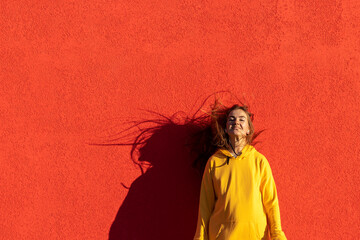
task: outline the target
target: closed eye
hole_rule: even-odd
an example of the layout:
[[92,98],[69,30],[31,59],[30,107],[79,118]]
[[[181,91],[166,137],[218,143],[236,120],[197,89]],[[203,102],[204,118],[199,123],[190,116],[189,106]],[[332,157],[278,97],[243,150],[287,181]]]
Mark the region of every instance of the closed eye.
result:
[[[230,116],[232,117],[229,117],[228,121],[231,122],[236,121],[236,117]],[[239,121],[242,122],[243,122],[247,119],[245,117],[241,116],[240,118],[239,116]]]

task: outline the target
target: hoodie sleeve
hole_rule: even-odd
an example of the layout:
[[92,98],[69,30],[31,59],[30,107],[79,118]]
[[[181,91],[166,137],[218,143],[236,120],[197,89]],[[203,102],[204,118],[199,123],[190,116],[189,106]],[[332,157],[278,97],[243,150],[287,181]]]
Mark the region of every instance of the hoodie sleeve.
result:
[[202,180],[200,194],[200,198],[198,218],[196,233],[195,232],[194,240],[208,240],[209,220],[214,208],[215,202],[215,193],[213,185],[212,176],[210,165],[210,159],[205,168]]
[[286,240],[286,237],[281,227],[280,214],[279,206],[276,188],[275,183],[270,166],[268,162],[264,156],[261,163],[261,179],[260,190],[262,195],[262,199],[266,214],[267,214],[268,222],[270,228],[271,240]]

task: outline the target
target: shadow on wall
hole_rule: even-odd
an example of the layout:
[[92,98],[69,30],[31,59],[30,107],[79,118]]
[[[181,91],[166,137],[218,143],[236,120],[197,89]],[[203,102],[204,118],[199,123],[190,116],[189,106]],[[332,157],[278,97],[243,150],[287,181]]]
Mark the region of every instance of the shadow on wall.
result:
[[137,139],[141,146],[133,145],[133,150],[138,147],[138,164],[148,163],[152,166],[133,182],[125,199],[119,209],[115,219],[111,226],[109,234],[109,240],[121,240],[169,239],[176,240],[192,239],[196,229],[201,176],[192,166],[193,159],[190,149],[186,146],[189,138],[197,127],[196,125],[188,124],[175,124],[171,120],[164,124],[159,124],[143,142]]
[[[212,142],[212,129],[211,124],[214,113],[224,115],[228,109],[218,99],[228,96],[233,97],[230,92],[218,92],[209,96],[202,103],[200,108],[190,117],[180,112],[175,114],[171,118],[149,111],[158,117],[154,120],[147,120],[140,122],[132,122],[130,128],[121,133],[130,137],[128,141],[120,137],[102,145],[132,145],[131,159],[142,168],[146,165],[150,166],[143,174],[132,183],[126,197],[118,211],[109,233],[109,240],[156,240],[168,239],[177,240],[192,239],[195,233],[197,221],[200,188],[202,172],[208,159],[218,149]],[[205,112],[204,109],[214,97],[214,104],[209,104],[210,110]],[[127,133],[135,128],[135,136],[132,140],[131,135]],[[235,98],[231,102],[243,103],[239,99]],[[253,139],[258,135],[261,131],[254,134]],[[219,98],[218,94],[225,94]]]

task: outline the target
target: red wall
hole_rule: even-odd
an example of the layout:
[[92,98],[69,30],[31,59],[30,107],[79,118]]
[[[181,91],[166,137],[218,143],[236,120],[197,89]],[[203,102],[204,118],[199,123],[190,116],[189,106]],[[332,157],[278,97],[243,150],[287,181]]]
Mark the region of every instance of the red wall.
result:
[[1,239],[106,239],[116,216],[120,214],[129,232],[148,239],[168,239],[169,235],[192,238],[197,211],[198,177],[182,160],[185,153],[178,146],[183,140],[183,130],[173,126],[153,138],[143,156],[155,156],[167,164],[157,165],[143,177],[129,156],[130,147],[88,145],[88,142],[101,140],[124,129],[130,121],[141,121],[154,117],[141,109],[154,111],[169,116],[178,111],[191,115],[204,98],[216,91],[227,90],[246,100],[255,114],[255,129],[265,129],[256,148],[267,157],[272,167],[278,189],[283,227],[288,239],[357,239],[360,233],[359,147],[360,89],[359,77],[360,37],[360,5],[355,1],[245,1],[237,2],[211,1],[19,1],[2,1],[0,19],[0,118],[0,156],[1,166],[0,223]]

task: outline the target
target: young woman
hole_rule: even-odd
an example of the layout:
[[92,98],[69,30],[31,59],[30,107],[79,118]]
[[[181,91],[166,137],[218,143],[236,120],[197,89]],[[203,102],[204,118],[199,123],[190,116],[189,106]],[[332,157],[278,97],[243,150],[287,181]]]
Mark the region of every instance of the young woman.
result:
[[213,142],[218,148],[217,152],[211,156],[206,165],[203,175],[201,187],[198,222],[194,240],[238,240],[269,239],[269,234],[272,240],[287,240],[281,228],[279,206],[275,184],[269,164],[266,158],[250,145],[254,134],[254,128],[251,119],[252,115],[245,106],[236,105],[223,111],[213,111],[212,116]]

